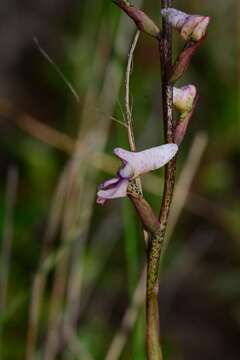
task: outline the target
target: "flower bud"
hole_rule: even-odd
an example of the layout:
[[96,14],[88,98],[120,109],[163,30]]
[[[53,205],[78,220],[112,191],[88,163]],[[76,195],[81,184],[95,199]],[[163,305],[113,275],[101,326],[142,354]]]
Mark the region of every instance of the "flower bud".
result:
[[181,114],[180,118],[177,123],[174,132],[174,142],[179,146],[183,140],[185,136],[190,120],[191,119],[196,107],[198,100],[199,97],[198,96],[196,92],[191,107],[191,109],[182,113]]
[[197,90],[195,86],[193,85],[188,85],[181,88],[179,88],[173,87],[173,104],[176,109],[177,110],[181,113],[181,117],[184,117],[186,113],[188,113],[192,110],[193,104],[197,94]]
[[167,9],[162,9],[161,13],[171,25],[179,31],[184,40],[192,40],[196,42],[200,40],[205,36],[210,19],[208,16],[192,15],[187,14],[179,10],[172,8],[165,8]]
[[156,38],[159,39],[160,37],[160,30],[156,24],[154,22],[149,16],[139,9],[135,7],[127,1],[125,0],[114,0],[114,1],[128,16],[132,18],[139,30],[144,32],[151,36]]
[[190,64],[191,60],[193,56],[204,39],[203,37],[202,39],[197,42],[191,41],[187,43],[182,51],[178,57],[177,60],[172,69],[170,79],[173,82],[177,81],[178,79],[182,77],[187,70]]

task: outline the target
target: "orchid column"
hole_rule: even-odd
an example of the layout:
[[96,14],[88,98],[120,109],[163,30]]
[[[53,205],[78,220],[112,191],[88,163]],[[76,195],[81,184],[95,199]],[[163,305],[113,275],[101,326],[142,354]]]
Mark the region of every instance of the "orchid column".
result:
[[[189,15],[181,11],[171,8],[172,0],[162,0],[162,31],[148,15],[125,0],[111,0],[117,5],[134,21],[138,29],[154,38],[158,43],[161,66],[163,123],[165,144],[139,152],[125,150],[120,148],[114,149],[114,154],[121,159],[122,165],[114,178],[106,181],[98,187],[97,202],[104,205],[107,200],[128,196],[135,208],[144,229],[148,233],[147,256],[147,273],[146,310],[147,326],[146,343],[148,360],[163,360],[160,342],[160,334],[158,300],[158,277],[161,252],[163,246],[175,182],[176,154],[185,136],[189,122],[194,112],[198,99],[197,90],[194,85],[188,85],[178,89],[174,84],[187,70],[192,57],[206,36],[206,32],[210,19],[204,16],[194,15]],[[166,164],[163,198],[159,218],[143,196],[141,187],[136,179],[144,173],[155,170]],[[174,65],[172,63],[172,28],[175,28],[186,42]],[[173,114],[173,108],[179,113],[178,118],[174,121]],[[126,109],[126,119],[130,110]]]

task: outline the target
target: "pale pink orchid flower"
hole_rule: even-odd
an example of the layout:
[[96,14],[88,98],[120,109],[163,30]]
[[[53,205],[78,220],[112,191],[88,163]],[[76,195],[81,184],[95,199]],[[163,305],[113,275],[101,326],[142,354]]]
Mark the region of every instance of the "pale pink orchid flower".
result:
[[172,8],[165,8],[167,9],[162,9],[161,13],[171,25],[179,31],[184,40],[189,40],[198,41],[202,39],[206,34],[207,28],[209,24],[210,20],[210,16],[190,15],[185,13],[179,10]]
[[117,177],[108,180],[104,182],[99,186],[97,194],[97,203],[104,204],[107,200],[112,199],[119,198],[127,196],[127,192],[129,181],[141,175],[157,169],[163,166],[169,162],[175,155],[177,153],[178,147],[177,145],[172,143],[173,144],[166,144],[148,149],[143,151],[137,152],[133,152],[120,148],[115,148],[113,152],[123,163],[122,167],[118,170]]

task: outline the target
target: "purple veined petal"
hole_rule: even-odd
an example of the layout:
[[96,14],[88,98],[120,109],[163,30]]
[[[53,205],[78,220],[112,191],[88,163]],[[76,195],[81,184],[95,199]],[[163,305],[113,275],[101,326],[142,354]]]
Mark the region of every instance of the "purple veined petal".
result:
[[104,204],[108,199],[112,199],[119,198],[127,196],[128,180],[129,179],[123,179],[119,178],[118,181],[119,182],[112,183],[112,185],[107,188],[103,190],[99,190],[97,193],[97,203],[102,204]]
[[101,184],[98,186],[98,190],[106,190],[119,182],[119,178],[111,178],[113,179],[109,179],[105,181]]
[[163,166],[173,158],[178,150],[178,146],[175,144],[166,144],[159,146],[155,147],[139,152],[129,152],[119,148],[114,150],[115,154],[125,161],[125,166],[119,170],[119,175],[124,178],[126,178],[128,174],[130,179],[134,178],[140,175],[157,169]]

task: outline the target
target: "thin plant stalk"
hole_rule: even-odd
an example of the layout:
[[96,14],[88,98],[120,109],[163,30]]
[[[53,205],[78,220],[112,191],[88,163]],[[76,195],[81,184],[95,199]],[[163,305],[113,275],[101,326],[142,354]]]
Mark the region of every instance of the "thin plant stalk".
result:
[[[175,181],[176,165],[176,160],[172,159],[165,167],[165,173],[164,190],[159,219],[159,233],[152,236],[148,251],[147,280],[147,354],[148,360],[158,360],[162,359],[162,353],[159,336],[160,332],[158,301],[158,294],[159,290],[158,277],[161,252],[165,238],[166,230]],[[165,142],[170,143],[174,142],[173,105],[173,89],[170,81],[170,77],[172,65],[172,36],[171,25],[169,24],[163,19],[162,28],[162,34],[159,43],[159,48],[161,67],[162,89],[162,102],[163,114],[164,134]],[[170,0],[162,0],[162,8],[171,7],[172,1]]]
[[[125,113],[127,126],[129,147],[131,151],[136,151],[136,145],[133,128],[133,117],[131,109],[130,100],[130,78],[133,66],[133,58],[137,43],[138,43],[139,38],[140,34],[140,30],[137,30],[135,35],[128,55],[128,59],[126,72],[125,85]],[[136,186],[139,193],[142,193],[142,186],[140,176],[135,179]],[[146,247],[147,247],[148,239],[148,232],[143,229],[144,240],[145,242]]]
[[128,136],[129,146],[131,151],[136,151],[136,147],[133,130],[133,121],[131,108],[130,101],[130,77],[132,69],[133,63],[133,57],[136,46],[140,35],[140,31],[138,29],[134,37],[133,43],[132,43],[128,57],[127,68],[126,72],[125,89],[125,105],[126,119],[128,132]]
[[180,174],[175,187],[173,198],[174,207],[171,210],[169,217],[168,225],[165,239],[164,244],[162,251],[160,262],[161,263],[163,258],[172,234],[178,220],[180,214],[187,200],[193,180],[199,166],[200,161],[207,146],[208,142],[208,138],[205,132],[200,131],[196,135],[193,141],[185,164],[183,169]]

